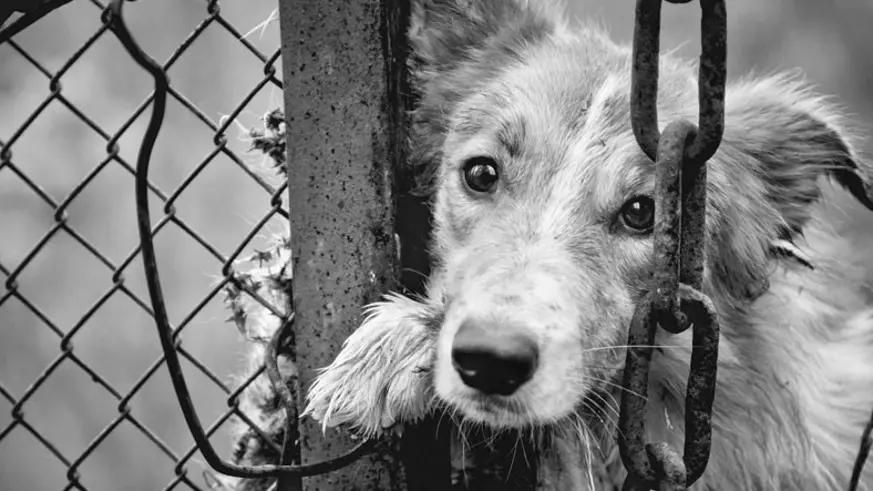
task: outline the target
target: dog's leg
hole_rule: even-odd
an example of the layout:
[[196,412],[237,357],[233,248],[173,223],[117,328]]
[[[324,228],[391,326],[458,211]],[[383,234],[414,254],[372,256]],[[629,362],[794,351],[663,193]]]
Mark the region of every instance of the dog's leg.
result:
[[320,421],[326,431],[327,427],[346,426],[365,437],[373,437],[398,424],[418,420],[430,411],[433,399],[432,392],[431,371],[436,331],[432,326],[433,308],[428,305],[397,294],[385,296],[384,301],[369,305],[365,322],[346,340],[337,358],[317,376],[308,393],[308,404],[304,414]]

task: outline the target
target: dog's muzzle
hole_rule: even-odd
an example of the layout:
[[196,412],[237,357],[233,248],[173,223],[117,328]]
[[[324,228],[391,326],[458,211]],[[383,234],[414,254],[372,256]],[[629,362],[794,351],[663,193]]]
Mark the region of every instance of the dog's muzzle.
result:
[[452,365],[466,385],[483,393],[507,396],[512,394],[523,384],[532,378],[537,366],[538,358],[538,349],[535,341],[518,327],[490,321],[469,318],[462,323],[454,337],[452,345]]

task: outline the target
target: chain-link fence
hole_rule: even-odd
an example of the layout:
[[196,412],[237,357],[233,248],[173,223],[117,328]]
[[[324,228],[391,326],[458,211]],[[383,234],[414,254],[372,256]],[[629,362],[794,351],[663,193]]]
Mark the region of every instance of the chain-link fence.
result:
[[[0,45],[2,116],[0,123],[0,214],[3,225],[0,252],[0,323],[4,332],[0,349],[0,481],[5,489],[204,489],[221,487],[221,481],[209,473],[180,415],[154,329],[153,312],[144,283],[132,192],[135,159],[154,96],[151,77],[135,65],[105,24],[107,2],[79,0],[63,6]],[[155,219],[152,232],[161,261],[169,314],[194,400],[218,451],[231,456],[230,420],[248,421],[239,407],[239,395],[254,379],[235,380],[232,374],[242,372],[240,335],[228,323],[224,298],[235,272],[231,262],[267,249],[271,238],[288,230],[284,180],[262,155],[247,153],[252,143],[248,128],[261,126],[259,118],[281,104],[281,72],[275,2],[169,2],[131,3],[127,17],[132,29],[173,78],[163,132],[155,152],[149,197]],[[27,20],[26,15],[11,18],[5,28]],[[250,420],[254,433],[262,430]]]

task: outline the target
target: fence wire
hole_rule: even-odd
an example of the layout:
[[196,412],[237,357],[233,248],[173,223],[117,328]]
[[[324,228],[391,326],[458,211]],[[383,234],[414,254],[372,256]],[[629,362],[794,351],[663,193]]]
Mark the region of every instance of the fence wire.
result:
[[[130,133],[139,140],[139,132],[134,129],[155,100],[153,91],[116,127],[108,126],[64,90],[65,77],[100,42],[118,43],[106,24],[109,4],[96,0],[78,0],[50,15],[63,16],[65,8],[87,9],[98,27],[58,69],[53,69],[14,35],[0,45],[3,67],[22,62],[39,72],[47,91],[31,113],[4,112],[3,119],[21,121],[11,134],[0,133],[0,185],[16,189],[11,199],[37,200],[50,208],[51,219],[30,249],[20,257],[2,246],[11,235],[0,240],[0,322],[3,328],[4,359],[17,346],[39,341],[42,352],[49,332],[58,346],[51,360],[26,385],[9,381],[22,379],[11,357],[0,372],[0,400],[8,401],[10,418],[0,423],[0,482],[14,486],[12,463],[23,465],[46,462],[31,455],[16,459],[11,456],[41,446],[64,471],[63,489],[115,489],[119,487],[88,484],[107,479],[84,471],[95,460],[122,463],[123,467],[110,471],[133,489],[140,489],[124,475],[167,476],[164,489],[224,489],[222,478],[209,474],[193,442],[181,450],[169,440],[191,441],[183,424],[167,432],[165,418],[179,414],[174,396],[167,387],[159,397],[165,402],[157,411],[136,411],[154,379],[165,378],[166,357],[159,355],[124,389],[100,357],[110,356],[112,340],[96,355],[85,356],[75,346],[93,327],[102,310],[118,311],[111,305],[123,296],[135,305],[110,322],[122,324],[126,318],[154,318],[152,307],[139,284],[140,245],[122,254],[112,254],[80,225],[94,219],[79,213],[75,205],[119,170],[133,177],[136,167],[124,154],[121,141]],[[152,203],[161,210],[150,234],[159,243],[196,243],[198,264],[213,264],[209,271],[200,273],[209,280],[208,291],[178,316],[172,326],[178,354],[186,362],[186,373],[195,376],[201,397],[209,384],[213,400],[224,400],[227,406],[216,415],[210,406],[197,404],[213,418],[206,431],[209,436],[227,432],[231,421],[247,425],[245,432],[259,436],[262,442],[280,452],[280,445],[240,409],[240,394],[265,375],[262,366],[243,380],[228,384],[228,376],[209,367],[210,338],[223,337],[217,332],[190,334],[199,338],[194,350],[182,342],[193,326],[200,323],[219,324],[202,318],[216,311],[213,304],[224,302],[247,278],[236,266],[238,260],[265,256],[255,248],[263,235],[275,235],[276,222],[288,220],[283,178],[273,179],[235,147],[229,134],[236,130],[240,115],[265,112],[265,107],[249,108],[253,100],[270,88],[282,89],[278,66],[280,49],[265,53],[223,14],[218,1],[202,2],[202,19],[161,65],[166,72],[198,55],[188,54],[217,31],[230,36],[262,70],[260,77],[225,116],[215,119],[193,101],[199,94],[187,94],[171,83],[168,97],[208,132],[210,148],[177,184],[148,183]],[[59,108],[83,125],[105,145],[105,155],[59,200],[54,177],[38,170],[26,156],[33,153],[26,135]],[[200,179],[214,184],[216,171],[234,181],[233,187],[259,188],[264,211],[258,218],[248,217],[249,230],[221,247],[202,232],[195,213],[183,213],[188,203],[185,198]],[[104,276],[110,283],[81,315],[61,321],[44,295],[32,293],[43,289],[45,261],[58,253],[52,247],[90,265],[82,283]],[[56,428],[44,420],[57,417],[40,401],[53,400],[62,406],[64,398],[50,392],[62,390],[111,401],[117,410],[82,450],[58,442],[83,431],[68,426]],[[123,446],[145,439],[163,456],[164,465],[143,470],[137,467],[160,461],[154,458],[113,460],[111,454],[119,445],[106,443],[114,438],[124,438]],[[71,370],[81,372],[74,385],[51,383]],[[27,28],[27,35],[52,36],[42,21]],[[0,32],[2,40],[25,16],[11,19]],[[128,77],[150,81],[147,73],[131,69]],[[125,455],[150,454],[143,447],[134,445]],[[31,318],[24,333],[17,324],[24,316]],[[66,248],[83,248],[86,254],[66,252]],[[94,383],[99,389],[99,396],[84,385]],[[63,284],[58,291],[77,288],[75,284]],[[55,467],[34,465],[36,473]],[[134,428],[139,437],[131,437],[127,426]],[[217,343],[215,350],[225,349],[227,342]],[[219,329],[236,333],[225,323]],[[142,336],[155,337],[151,327]],[[130,200],[129,187],[121,199]],[[119,362],[132,353],[117,355]],[[13,109],[24,105],[13,100]],[[53,144],[43,136],[42,144]],[[174,132],[171,124],[163,131]],[[41,225],[29,224],[29,231]],[[7,233],[14,229],[2,224]]]

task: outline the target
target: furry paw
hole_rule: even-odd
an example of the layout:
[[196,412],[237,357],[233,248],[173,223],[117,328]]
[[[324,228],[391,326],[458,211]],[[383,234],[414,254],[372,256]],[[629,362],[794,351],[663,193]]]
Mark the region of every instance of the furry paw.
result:
[[413,422],[423,417],[431,410],[432,398],[431,370],[435,343],[435,331],[430,325],[435,316],[433,307],[397,294],[390,294],[383,301],[367,306],[367,316],[362,324],[345,342],[337,358],[317,376],[309,391],[304,416],[310,416],[321,423],[325,431],[328,427],[347,426],[366,438],[379,436],[385,431],[402,423]]

